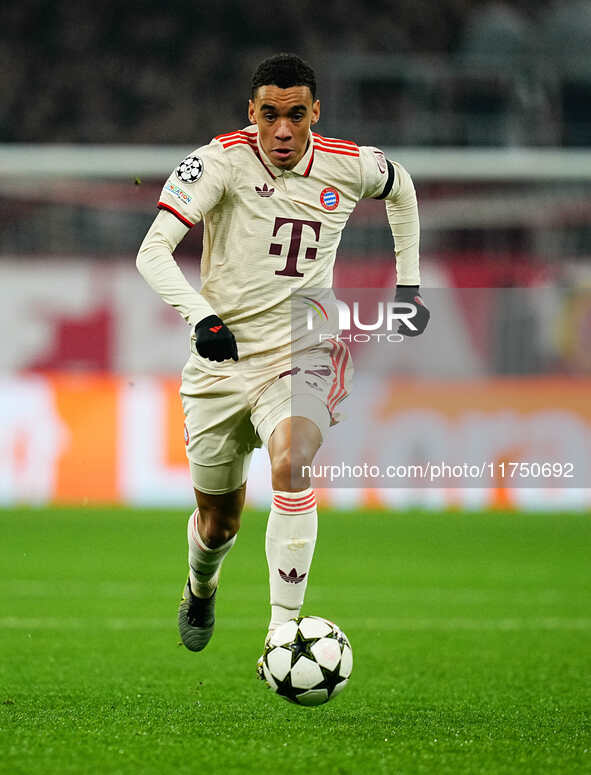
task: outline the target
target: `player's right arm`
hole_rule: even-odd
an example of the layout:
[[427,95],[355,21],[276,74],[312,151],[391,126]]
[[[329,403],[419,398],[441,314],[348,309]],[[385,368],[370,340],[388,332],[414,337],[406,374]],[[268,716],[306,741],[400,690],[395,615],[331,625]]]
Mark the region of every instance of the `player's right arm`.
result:
[[178,311],[189,325],[195,327],[196,345],[198,353],[211,360],[221,361],[229,358],[238,359],[234,336],[219,318],[204,297],[191,286],[173,256],[174,250],[192,227],[214,207],[225,194],[228,177],[228,170],[218,143],[214,143],[195,152],[181,162],[165,183],[158,205],[160,211],[148,231],[140,247],[136,261],[137,268],[147,282],[164,300]]
[[193,326],[206,316],[215,315],[214,311],[202,295],[195,290],[184,275],[173,256],[174,250],[190,230],[169,211],[162,209],[155,218],[140,247],[136,261],[136,266],[146,281],[161,297],[164,301],[174,307],[182,316],[189,325]]

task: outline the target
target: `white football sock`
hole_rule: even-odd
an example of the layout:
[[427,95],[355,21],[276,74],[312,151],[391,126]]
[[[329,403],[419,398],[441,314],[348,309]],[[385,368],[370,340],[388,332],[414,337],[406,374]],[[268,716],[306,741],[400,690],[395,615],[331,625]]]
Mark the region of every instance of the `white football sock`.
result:
[[271,613],[269,632],[273,630],[293,617],[297,617],[303,603],[317,535],[317,518],[316,499],[313,490],[309,488],[298,493],[274,491],[273,502],[267,525],[266,540],[266,553],[269,570]]
[[196,509],[189,519],[187,532],[189,548],[188,558],[190,571],[189,571],[191,590],[195,596],[209,599],[217,587],[221,565],[226,555],[232,547],[236,539],[236,535],[220,546],[214,549],[207,547],[198,530],[198,510]]

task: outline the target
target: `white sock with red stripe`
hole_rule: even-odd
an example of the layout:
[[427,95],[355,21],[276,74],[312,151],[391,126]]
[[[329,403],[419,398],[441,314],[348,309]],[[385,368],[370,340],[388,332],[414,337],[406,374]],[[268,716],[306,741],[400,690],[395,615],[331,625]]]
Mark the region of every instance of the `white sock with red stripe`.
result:
[[317,518],[316,499],[313,490],[309,488],[299,492],[289,492],[273,491],[273,502],[267,525],[266,540],[266,553],[269,570],[271,613],[269,631],[273,630],[293,617],[297,617],[303,603],[317,535]]
[[198,530],[198,510],[196,509],[189,519],[187,532],[189,548],[188,558],[189,562],[189,573],[191,588],[194,595],[203,598],[209,598],[217,588],[220,570],[223,560],[233,545],[236,539],[236,535],[220,546],[214,549],[207,547]]

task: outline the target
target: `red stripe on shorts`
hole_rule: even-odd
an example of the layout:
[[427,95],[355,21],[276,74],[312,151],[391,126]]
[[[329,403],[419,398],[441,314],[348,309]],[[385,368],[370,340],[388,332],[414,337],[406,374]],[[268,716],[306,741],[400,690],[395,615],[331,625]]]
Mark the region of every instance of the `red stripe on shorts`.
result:
[[347,392],[344,384],[346,368],[349,357],[349,350],[345,347],[344,357],[340,365],[338,379],[339,385],[339,389],[331,401],[327,405],[331,414],[337,403],[345,397]]
[[334,371],[333,381],[326,402],[328,408],[330,405],[331,399],[337,388],[338,380],[338,372],[340,360],[343,356],[343,343],[333,339],[329,340],[332,349],[330,355]]

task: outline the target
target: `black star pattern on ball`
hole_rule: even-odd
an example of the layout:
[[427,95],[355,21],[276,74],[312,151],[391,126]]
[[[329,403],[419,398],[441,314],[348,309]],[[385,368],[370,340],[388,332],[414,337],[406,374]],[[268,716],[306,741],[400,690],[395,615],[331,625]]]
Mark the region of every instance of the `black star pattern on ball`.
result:
[[340,661],[333,671],[323,667],[320,668],[324,677],[324,680],[322,686],[327,689],[329,698],[337,685],[346,679],[339,675]]
[[[315,658],[310,648],[318,641],[318,637],[305,638],[299,629],[298,629],[292,642],[283,646],[291,651],[291,667],[293,667],[301,656],[304,656],[315,662]],[[289,671],[285,678],[281,680],[274,676],[274,680],[277,685],[276,693],[297,704],[296,695],[306,690],[294,689],[291,683],[291,671]],[[343,679],[339,679],[333,684],[331,680],[329,693],[331,692],[338,681]],[[324,681],[322,681],[318,688],[324,688]],[[299,625],[301,618],[297,620]],[[324,676],[324,670],[321,669]]]
[[[327,689],[329,698],[330,698],[335,687],[345,679],[339,675],[341,659],[332,671],[327,668],[320,666],[324,678],[323,687]],[[327,638],[337,640],[340,647],[341,657],[342,659],[343,650],[344,646],[350,646],[348,640],[342,631],[338,630],[335,626],[335,629],[326,636]]]
[[314,654],[311,651],[311,646],[319,639],[316,637],[306,639],[298,628],[294,641],[287,646],[292,653],[291,665],[294,665],[300,656],[305,656],[315,662]]
[[184,183],[194,183],[200,178],[203,173],[204,166],[200,157],[196,156],[188,156],[179,164],[175,171],[177,178]]
[[287,676],[281,681],[274,677],[275,682],[277,686],[276,693],[281,696],[290,701],[297,704],[297,702],[294,698],[294,690],[291,684],[290,673],[288,672]]

